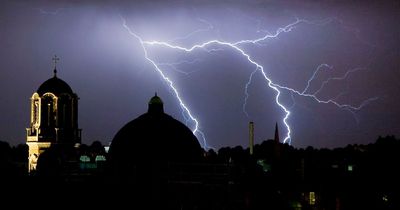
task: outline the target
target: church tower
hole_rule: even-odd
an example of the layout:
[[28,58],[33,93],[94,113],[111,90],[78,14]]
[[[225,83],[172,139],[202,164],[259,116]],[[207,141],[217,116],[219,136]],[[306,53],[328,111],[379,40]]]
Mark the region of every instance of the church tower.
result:
[[27,144],[29,147],[29,157],[28,171],[31,172],[36,170],[37,161],[41,153],[42,153],[53,144],[64,145],[73,145],[81,142],[81,129],[78,128],[78,97],[67,83],[57,77],[56,63],[59,60],[56,55],[53,59],[54,63],[54,76],[43,83],[31,97],[30,127],[26,129],[27,131]]
[[274,158],[277,160],[279,160],[281,156],[281,150],[279,134],[278,125],[276,121],[275,129],[274,144]]

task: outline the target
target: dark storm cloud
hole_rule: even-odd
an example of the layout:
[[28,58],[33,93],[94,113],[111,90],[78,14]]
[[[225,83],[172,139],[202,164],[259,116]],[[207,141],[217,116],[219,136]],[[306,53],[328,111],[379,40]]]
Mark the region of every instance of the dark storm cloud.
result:
[[[247,46],[243,47],[254,59],[265,67],[268,74],[277,83],[298,89],[304,88],[308,79],[318,65],[324,62],[334,66],[334,70],[321,72],[309,88],[315,90],[326,78],[342,76],[347,70],[360,67],[364,70],[351,74],[346,80],[333,82],[321,92],[321,98],[327,99],[343,92],[340,102],[357,105],[367,98],[376,96],[380,98],[354,114],[331,105],[321,105],[307,98],[294,96],[295,104],[291,109],[292,113],[288,121],[293,129],[292,137],[294,146],[340,146],[350,143],[367,143],[375,140],[378,135],[400,134],[399,87],[397,80],[399,76],[399,6],[398,1],[237,1],[27,1],[2,1],[0,9],[0,63],[2,69],[0,73],[2,94],[1,105],[3,116],[0,120],[0,139],[20,144],[25,141],[24,131],[29,122],[29,98],[42,82],[52,75],[51,57],[56,53],[61,59],[59,66],[59,76],[70,84],[72,88],[80,97],[80,125],[83,129],[83,143],[99,140],[107,144],[124,124],[146,111],[148,99],[157,91],[164,101],[166,112],[184,122],[177,102],[164,82],[144,58],[138,41],[123,28],[120,14],[124,17],[131,28],[147,40],[175,40],[199,29],[208,29],[189,37],[174,42],[187,46],[214,38],[230,41],[259,37],[262,33],[257,30],[275,31],[279,27],[294,21],[296,17],[313,20],[335,17],[335,21],[325,26],[302,25],[275,40],[267,41],[263,47]],[[193,72],[189,74],[178,73],[165,65],[165,73],[174,80],[184,100],[197,118],[211,145],[217,147],[247,144],[247,121],[254,121],[257,143],[273,137],[275,121],[279,123],[282,139],[286,131],[281,121],[284,113],[274,102],[275,92],[268,88],[260,74],[255,75],[253,83],[249,88],[248,117],[242,111],[244,92],[243,88],[255,67],[229,48],[214,46],[219,50],[211,54],[200,51],[187,55],[172,50],[149,47],[149,54],[159,62],[176,62],[183,59],[194,61],[194,65],[187,64],[179,66],[181,71]],[[290,108],[293,104],[289,93],[283,91],[282,102]]]

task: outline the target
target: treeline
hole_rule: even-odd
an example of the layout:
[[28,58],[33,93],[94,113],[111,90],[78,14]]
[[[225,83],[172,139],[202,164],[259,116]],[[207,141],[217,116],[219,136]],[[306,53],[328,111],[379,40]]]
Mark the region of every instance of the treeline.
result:
[[[311,147],[303,148],[295,148],[287,144],[278,144],[271,139],[254,146],[254,154],[250,155],[248,150],[241,147],[228,148],[222,148],[216,153],[212,151],[209,154],[211,162],[232,163],[234,172],[233,177],[237,184],[251,191],[254,197],[253,201],[259,201],[259,207],[266,199],[273,207],[280,206],[292,206],[288,209],[294,209],[297,204],[305,209],[400,209],[400,171],[398,167],[400,163],[400,140],[393,136],[380,137],[373,143],[365,145],[354,144],[341,148],[329,149],[323,148],[319,149]],[[310,193],[312,193],[315,201],[310,202]]]
[[27,175],[27,170],[28,150],[28,146],[25,144],[20,144],[16,146],[10,146],[8,142],[0,141],[0,178],[10,178],[15,179],[15,178]]
[[[194,165],[204,167],[207,175],[200,178],[205,180],[205,185],[195,191],[190,190],[184,195],[191,193],[198,194],[201,199],[192,201],[193,206],[201,204],[207,207],[218,205],[224,206],[228,209],[262,209],[267,206],[276,209],[299,209],[400,209],[399,203],[400,199],[400,171],[398,167],[400,163],[400,140],[393,136],[380,137],[373,143],[365,145],[354,144],[341,148],[330,149],[309,147],[305,148],[299,148],[269,140],[254,146],[254,152],[251,156],[249,149],[239,146],[221,148],[217,151],[212,150],[204,151],[204,157],[200,164]],[[80,171],[68,171],[81,176],[66,176],[63,182],[75,189],[86,189],[81,194],[93,193],[104,188],[110,180],[107,176],[102,176],[105,168],[93,168],[91,164],[101,157],[108,158],[103,145],[97,141],[88,146],[83,144],[77,149],[70,152],[76,152],[76,165]],[[24,144],[11,147],[7,142],[0,142],[0,174],[2,183],[21,183],[25,186],[35,186],[34,177],[27,175],[28,147]],[[60,166],[65,164],[59,161],[51,162],[56,159],[61,161],[66,151],[59,151],[55,148],[39,159],[38,167],[45,169],[51,169],[51,175]],[[185,171],[178,170],[174,175]],[[192,177],[197,178],[197,171]],[[71,178],[79,178],[74,182]],[[64,173],[55,173],[59,175]]]
[[[14,180],[17,178],[25,177],[29,175],[28,172],[28,158],[29,150],[28,145],[24,144],[19,144],[15,146],[10,146],[9,142],[0,141],[0,177],[9,179],[5,181]],[[78,150],[74,151],[78,153],[79,156],[84,155],[89,158],[94,160],[97,155],[106,155],[105,149],[100,141],[94,141],[91,145],[81,144]]]

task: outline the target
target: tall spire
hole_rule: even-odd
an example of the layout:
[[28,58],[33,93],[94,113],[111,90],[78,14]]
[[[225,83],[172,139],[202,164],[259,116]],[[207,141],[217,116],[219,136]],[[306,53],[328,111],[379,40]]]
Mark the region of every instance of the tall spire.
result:
[[278,125],[276,121],[275,132],[275,137],[274,138],[275,142],[279,143],[280,141],[279,136]]
[[274,156],[275,160],[279,160],[281,156],[281,151],[279,135],[278,126],[277,121],[276,123],[275,130],[274,147]]
[[54,63],[54,77],[58,76],[57,75],[57,71],[56,67],[57,63],[60,59],[55,55],[54,56],[52,59]]

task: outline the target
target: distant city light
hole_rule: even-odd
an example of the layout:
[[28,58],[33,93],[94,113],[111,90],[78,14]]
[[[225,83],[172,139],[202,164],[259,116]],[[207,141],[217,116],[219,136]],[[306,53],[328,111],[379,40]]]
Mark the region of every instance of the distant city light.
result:
[[348,165],[347,170],[351,172],[352,170],[353,172],[353,165]]

